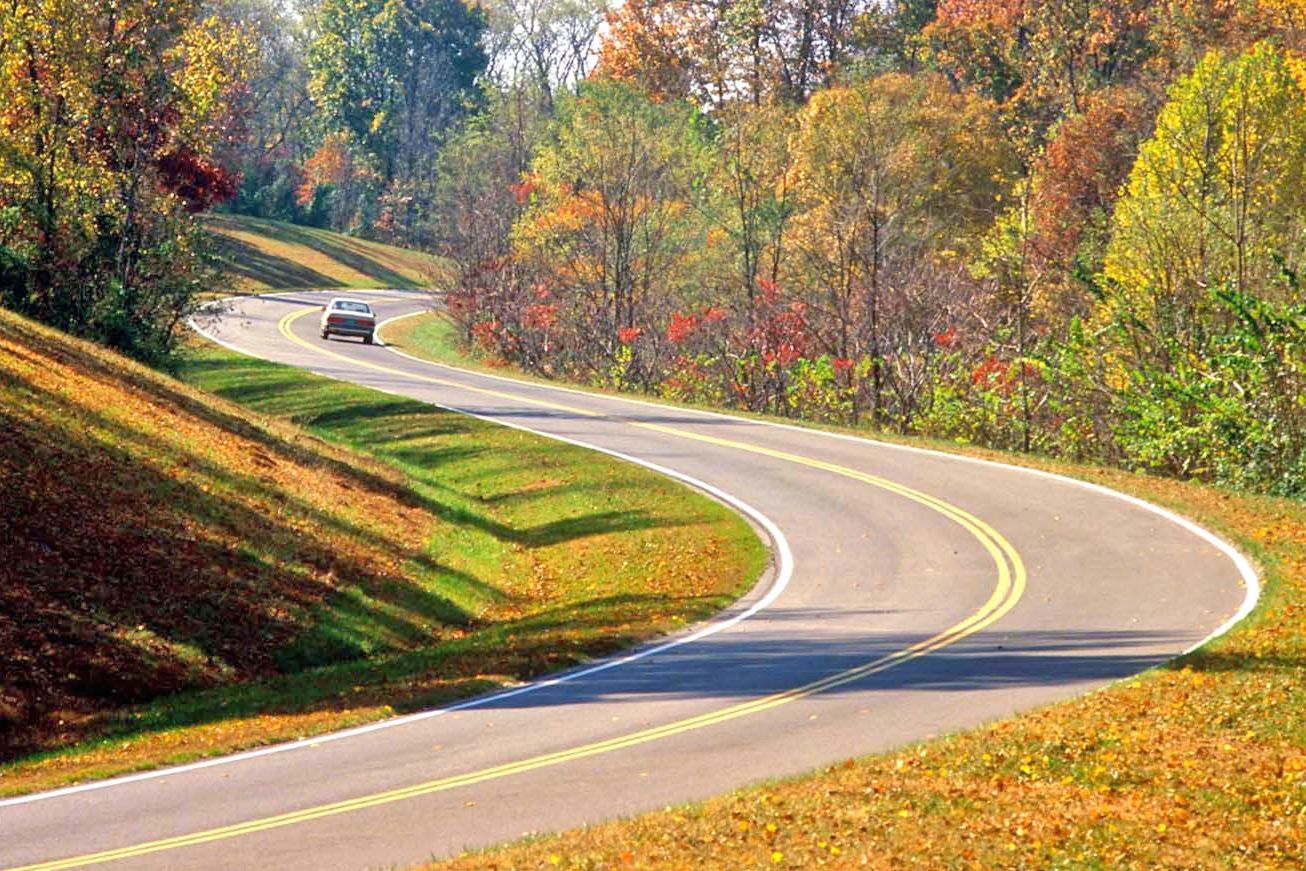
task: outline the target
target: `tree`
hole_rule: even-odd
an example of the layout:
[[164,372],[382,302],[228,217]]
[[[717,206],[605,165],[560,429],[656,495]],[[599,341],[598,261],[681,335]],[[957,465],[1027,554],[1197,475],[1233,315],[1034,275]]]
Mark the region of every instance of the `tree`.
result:
[[267,218],[311,222],[312,216],[300,210],[295,195],[303,180],[299,172],[318,138],[314,128],[314,106],[308,89],[308,73],[305,61],[309,36],[303,17],[288,8],[284,0],[219,0],[214,11],[225,20],[250,32],[256,53],[246,83],[246,97],[241,108],[245,135],[234,144],[234,164],[240,168],[241,187],[230,207],[239,212]]
[[595,45],[606,11],[605,0],[493,0],[483,5],[487,16],[486,52],[490,62],[489,73],[504,91],[526,88],[539,97],[546,107],[551,107],[557,91],[571,91],[588,75],[594,63]]
[[992,104],[973,96],[954,93],[940,77],[889,74],[852,86],[819,92],[803,111],[794,143],[791,182],[801,198],[792,236],[812,309],[821,313],[821,333],[827,352],[841,359],[869,359],[869,379],[864,399],[873,423],[883,424],[890,355],[929,347],[932,334],[948,326],[928,322],[930,317],[947,316],[951,307],[942,298],[930,303],[918,298],[923,291],[951,289],[960,250],[990,224],[1011,167],[996,126]]
[[191,302],[202,262],[198,229],[190,216],[234,195],[236,178],[220,160],[235,124],[250,47],[242,30],[204,14],[198,0],[125,0],[110,5],[81,0],[21,0],[0,10],[0,101],[5,120],[0,137],[0,239],[9,261],[22,264],[20,279],[8,279],[4,303],[67,330],[90,336],[142,358],[161,360],[171,351]]
[[607,76],[638,85],[657,98],[687,98],[704,106],[721,106],[733,101],[758,104],[772,100],[800,102],[831,82],[850,52],[858,16],[874,5],[862,0],[751,0],[747,2],[721,2],[717,0],[640,0],[623,4],[610,14],[599,67]]
[[[458,0],[321,0],[314,17],[315,35],[308,52],[311,90],[326,131],[345,131],[371,156],[392,196],[392,204],[414,194],[423,201],[435,181],[438,148],[446,134],[461,120],[477,96],[476,83],[487,62],[480,43],[485,24],[483,14]],[[419,233],[420,212],[399,222],[406,242]]]
[[513,255],[512,228],[536,199],[535,184],[525,179],[536,150],[547,131],[548,119],[542,111],[545,101],[524,85],[490,96],[486,110],[459,132],[442,152],[440,182],[436,190],[437,250],[456,267],[451,287],[444,300],[450,314],[462,329],[464,341],[470,346],[478,339],[500,355],[511,355],[524,367],[543,373],[552,362],[553,336],[549,328],[557,318],[549,299],[540,299],[530,267]]
[[527,179],[534,202],[514,230],[518,254],[548,279],[544,289],[560,308],[559,316],[577,332],[568,353],[586,375],[607,377],[603,365],[631,363],[615,380],[647,384],[653,367],[623,360],[635,338],[647,334],[651,344],[669,310],[684,298],[688,281],[686,266],[703,245],[701,226],[689,204],[704,159],[706,142],[703,120],[684,103],[655,103],[639,91],[621,83],[600,81],[585,84],[577,95],[561,102],[550,141],[540,148]]
[[1157,329],[1176,336],[1200,329],[1210,289],[1227,284],[1240,293],[1272,296],[1284,271],[1300,272],[1306,261],[1306,94],[1287,55],[1267,43],[1234,58],[1211,51],[1189,75],[1177,82],[1159,116],[1154,136],[1144,144],[1115,213],[1104,275],[1118,289],[1118,301]]
[[1088,96],[1098,90],[1130,80],[1156,51],[1150,36],[1159,5],[1146,0],[942,0],[935,21],[924,31],[935,64],[956,83],[972,86],[1004,107],[1004,121],[1014,142],[1031,142],[1030,153],[1063,115],[1085,111]]

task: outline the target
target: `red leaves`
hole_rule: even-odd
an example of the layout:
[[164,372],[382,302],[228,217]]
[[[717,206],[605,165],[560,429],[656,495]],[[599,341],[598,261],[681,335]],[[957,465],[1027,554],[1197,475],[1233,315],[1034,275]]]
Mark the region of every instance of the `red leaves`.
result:
[[538,185],[536,179],[532,176],[524,179],[518,183],[509,185],[508,189],[514,196],[519,206],[525,206],[531,202]]
[[198,213],[231,199],[236,195],[239,183],[238,175],[187,148],[163,156],[156,162],[161,182],[165,189],[184,199],[188,212]]
[[991,355],[984,360],[971,371],[971,383],[976,386],[989,386],[995,382],[1000,382],[1007,373],[1010,364]]
[[1086,112],[1068,118],[1048,146],[1039,168],[1041,183],[1037,189],[1035,204],[1039,231],[1048,255],[1055,259],[1069,260],[1078,250],[1085,227],[1090,226],[1095,214],[1109,214],[1134,161],[1141,140],[1149,127],[1150,114],[1142,95],[1116,90],[1096,99]]
[[719,307],[706,307],[699,313],[692,312],[683,314],[678,312],[672,314],[667,330],[667,339],[673,344],[683,344],[690,339],[698,332],[701,327],[723,322],[727,316],[725,310]]
[[626,345],[631,345],[643,335],[643,328],[636,326],[623,328],[618,331],[618,338],[621,344]]
[[471,329],[473,341],[478,350],[485,352],[498,351],[498,341],[501,324],[497,321],[482,321],[473,325]]
[[547,331],[553,329],[557,323],[557,306],[550,304],[538,304],[528,306],[522,311],[521,320],[522,326],[528,329]]
[[955,347],[959,339],[959,333],[956,326],[949,326],[947,329],[934,335],[933,340],[936,347],[942,350],[946,350]]
[[1035,365],[1027,361],[1015,363],[993,356],[989,356],[973,369],[971,375],[971,385],[984,389],[998,389],[1005,397],[1010,394],[1022,377],[1027,381],[1033,381],[1042,377],[1040,372]]
[[696,332],[701,322],[700,316],[693,314],[687,314],[673,313],[667,329],[667,337],[670,342],[677,345],[682,344]]

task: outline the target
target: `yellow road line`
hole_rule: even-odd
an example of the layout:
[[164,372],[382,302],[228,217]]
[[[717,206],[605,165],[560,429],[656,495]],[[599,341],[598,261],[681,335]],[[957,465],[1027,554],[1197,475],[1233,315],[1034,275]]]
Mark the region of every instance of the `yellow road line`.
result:
[[[678,721],[621,736],[478,771],[438,779],[406,787],[242,823],[111,850],[17,868],[10,871],[59,871],[208,843],[428,795],[636,746],[775,708],[880,673],[953,644],[995,623],[1016,606],[1027,586],[1027,571],[1017,551],[1003,536],[979,518],[936,497],[854,469],[787,452],[661,425],[628,421],[628,425],[731,449],[762,455],[840,475],[894,493],[936,511],[966,529],[984,548],[996,566],[999,578],[989,599],[969,617],[928,639],[860,665],[795,688]],[[591,417],[605,417],[599,413],[528,397],[408,372],[357,359],[308,343],[291,332],[291,323],[315,309],[306,309],[288,314],[279,324],[279,331],[292,342],[319,353],[374,370],[490,396]]]

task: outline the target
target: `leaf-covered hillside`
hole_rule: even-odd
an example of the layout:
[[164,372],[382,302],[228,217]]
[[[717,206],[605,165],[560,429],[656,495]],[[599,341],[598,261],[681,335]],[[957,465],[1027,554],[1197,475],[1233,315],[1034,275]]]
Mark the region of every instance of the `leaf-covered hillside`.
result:
[[0,763],[0,795],[307,734],[481,692],[641,640],[717,611],[755,580],[765,557],[761,543],[743,520],[719,504],[641,468],[521,432],[214,348],[192,349],[183,378],[218,393],[211,394],[0,310],[0,663]]

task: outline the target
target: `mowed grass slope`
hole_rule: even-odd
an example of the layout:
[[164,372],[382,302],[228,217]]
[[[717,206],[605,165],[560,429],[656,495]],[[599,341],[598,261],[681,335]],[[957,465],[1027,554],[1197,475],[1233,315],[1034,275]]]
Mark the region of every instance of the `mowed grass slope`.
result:
[[765,561],[764,548],[747,524],[726,508],[648,471],[530,435],[215,349],[198,349],[185,366],[185,379],[228,396],[231,402],[0,310],[0,652],[0,794],[9,794],[318,732],[495,688],[677,627],[721,608],[755,581]]
[[215,215],[206,219],[206,225],[214,237],[227,286],[215,290],[250,293],[278,290],[343,288],[424,288],[432,286],[443,274],[441,261],[433,256],[324,230],[241,216]]

